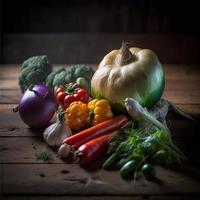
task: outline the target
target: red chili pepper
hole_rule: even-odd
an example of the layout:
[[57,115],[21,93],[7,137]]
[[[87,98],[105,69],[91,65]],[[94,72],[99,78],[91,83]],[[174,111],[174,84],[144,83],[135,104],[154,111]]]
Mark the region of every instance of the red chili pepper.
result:
[[74,149],[76,149],[83,144],[93,139],[107,134],[117,130],[119,129],[128,122],[128,120],[126,116],[120,115],[105,121],[94,126],[84,130],[78,133],[67,138],[62,142],[64,143],[74,147]]
[[89,142],[86,143],[82,145],[78,148],[78,150],[75,155],[79,160],[80,165],[83,166],[87,166],[93,162],[95,160],[96,160],[106,152],[108,148],[109,144],[109,137],[112,135],[108,134],[107,134],[89,141]]

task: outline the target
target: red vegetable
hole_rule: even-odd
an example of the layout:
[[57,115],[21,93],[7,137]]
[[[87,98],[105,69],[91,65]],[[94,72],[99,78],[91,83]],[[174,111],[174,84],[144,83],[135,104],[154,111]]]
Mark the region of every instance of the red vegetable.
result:
[[38,128],[46,126],[49,122],[58,108],[58,104],[56,100],[56,98],[52,89],[46,86],[41,84],[42,85],[37,85],[29,87],[23,95],[17,108],[18,108],[19,114],[22,120],[29,126],[33,128]]
[[110,134],[107,134],[89,141],[89,142],[86,143],[82,145],[78,148],[78,150],[75,155],[79,160],[80,165],[84,166],[88,166],[90,164],[95,160],[96,160],[107,151],[109,144],[109,140]]
[[71,82],[71,83],[61,86],[58,88],[57,89],[55,93],[56,93],[56,96],[59,103],[63,109],[66,109],[72,102],[77,101],[82,101],[84,103],[88,103],[89,99],[89,93],[79,85],[75,83]]
[[117,130],[121,128],[128,120],[126,116],[120,115],[105,121],[94,126],[84,130],[70,137],[67,138],[62,142],[74,147],[76,149],[83,144],[87,142],[92,139],[102,136]]

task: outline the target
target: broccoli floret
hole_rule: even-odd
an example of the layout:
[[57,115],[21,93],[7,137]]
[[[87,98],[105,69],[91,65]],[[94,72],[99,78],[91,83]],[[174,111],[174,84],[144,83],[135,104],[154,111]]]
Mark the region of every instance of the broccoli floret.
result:
[[60,87],[58,86],[65,84],[63,83],[67,83],[65,81],[66,73],[68,72],[65,71],[63,71],[55,75],[53,83],[54,88]]
[[54,89],[54,87],[53,83],[56,75],[64,71],[66,71],[65,68],[59,68],[61,69],[57,69],[56,71],[51,72],[48,76],[46,80],[46,85]]
[[21,66],[21,74],[19,78],[19,85],[21,89],[22,93],[32,84],[46,83],[45,82],[47,77],[52,71],[52,67],[48,60],[47,56],[45,55],[41,56],[35,56],[28,59],[23,62]]
[[47,77],[46,84],[51,87],[55,89],[61,85],[72,82],[76,82],[77,78],[82,77],[83,77],[89,81],[94,73],[94,72],[91,67],[84,65],[73,65],[65,69],[63,68],[57,70],[53,72]]
[[74,65],[73,67],[75,68],[73,76],[77,79],[77,78],[82,77],[87,78],[85,79],[91,80],[92,76],[93,76],[94,72],[91,67],[84,65]]

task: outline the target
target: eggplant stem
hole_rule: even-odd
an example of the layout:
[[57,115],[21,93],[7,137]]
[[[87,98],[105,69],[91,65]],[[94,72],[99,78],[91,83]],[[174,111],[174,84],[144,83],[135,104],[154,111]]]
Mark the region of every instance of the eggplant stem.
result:
[[31,85],[30,84],[28,88],[30,91],[34,91],[33,90],[34,85],[32,84]]
[[39,95],[39,93],[33,89],[34,87],[34,85],[32,83],[28,88],[29,90],[35,93],[35,95]]

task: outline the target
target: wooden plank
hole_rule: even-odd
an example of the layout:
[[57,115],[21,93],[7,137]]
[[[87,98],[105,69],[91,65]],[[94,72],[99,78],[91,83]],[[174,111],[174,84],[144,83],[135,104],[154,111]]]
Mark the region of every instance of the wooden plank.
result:
[[[143,48],[149,48],[156,52],[162,63],[191,64],[198,63],[200,62],[198,53],[199,51],[199,40],[197,36],[170,35],[162,34],[159,35],[155,34],[108,34],[103,33],[99,34],[91,33],[66,33],[58,34],[54,33],[50,34],[42,33],[44,34],[7,34],[4,38],[4,58],[5,63],[20,63],[27,58],[33,55],[47,54],[49,57],[52,63],[99,63],[105,55],[113,49],[119,49],[121,45],[121,41],[133,41],[131,46],[135,46]],[[18,49],[18,52],[13,50]]]
[[172,80],[181,80],[183,79],[187,81],[188,80],[199,80],[200,78],[200,69],[199,65],[179,65],[169,64],[165,64],[164,67],[164,71],[167,78],[167,79]]
[[4,105],[0,104],[0,109],[1,107],[0,111],[1,113],[0,118],[1,124],[1,128],[10,128],[12,130],[14,128],[28,127],[22,122],[22,120],[20,118],[18,113],[13,113],[12,109],[17,105],[10,104],[6,105]]
[[[45,162],[50,163],[63,163],[63,161],[57,157],[57,148],[49,148],[47,144],[44,141],[42,137],[8,137],[10,138],[3,137],[5,138],[1,138],[0,144],[0,148],[1,158],[0,163],[41,163]],[[50,155],[52,155],[52,160],[46,161],[41,160],[37,160],[37,156],[43,152],[45,151],[49,152]]]
[[184,79],[179,80],[178,77],[176,80],[170,79],[166,79],[165,86],[165,90],[163,91],[179,91],[186,92],[184,91],[198,90],[196,91],[200,90],[200,79],[198,80],[182,80]]
[[5,80],[0,80],[0,90],[19,90],[20,88],[18,84],[18,79],[9,79],[11,80],[7,79]]
[[116,195],[109,196],[111,195],[104,195],[96,196],[92,195],[76,196],[75,195],[71,196],[72,195],[62,196],[54,195],[50,196],[45,195],[39,196],[40,195],[34,196],[27,195],[19,196],[21,195],[13,196],[2,196],[2,200],[35,200],[37,197],[37,200],[46,200],[44,199],[53,200],[88,200],[88,198],[92,199],[93,200],[111,200],[109,199],[118,200],[142,200],[146,199],[151,200],[199,200],[200,196],[198,195],[188,194],[186,195],[147,195],[149,196],[142,195],[138,196],[134,195],[130,196],[124,195],[123,196],[119,195],[115,196]]
[[[176,80],[170,79],[166,79],[166,85],[165,90],[172,90],[170,91],[177,90],[183,91],[192,90],[200,90],[200,79],[198,80],[186,80],[182,79],[180,80],[177,78]],[[18,84],[18,79],[6,79],[2,80],[1,78],[0,83],[0,90],[19,90],[20,88]]]
[[147,180],[140,174],[138,174],[138,178],[136,182],[130,181],[128,182],[121,179],[118,172],[114,171],[97,170],[95,171],[87,171],[81,168],[76,164],[39,164],[35,165],[31,164],[2,164],[2,171],[1,175],[2,185],[2,194],[34,194],[41,195],[39,194],[58,195],[123,195],[141,195],[184,194],[196,194],[200,195],[199,185],[200,181],[199,177],[197,175],[193,176],[185,172],[178,172],[175,170],[162,168],[158,166],[156,168],[157,176],[160,181],[152,182]]
[[169,90],[168,91],[164,91],[163,97],[167,99],[175,104],[179,104],[194,105],[198,105],[200,101],[200,92],[198,89],[197,91],[193,90],[189,91],[191,90],[186,91],[184,90],[173,91]]
[[19,89],[17,90],[0,90],[0,104],[15,104],[19,103],[19,100],[21,96],[22,95],[20,90]]

